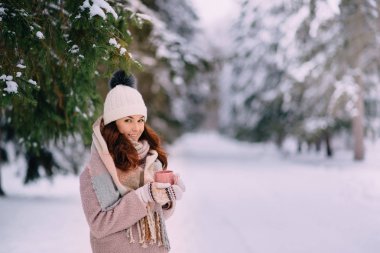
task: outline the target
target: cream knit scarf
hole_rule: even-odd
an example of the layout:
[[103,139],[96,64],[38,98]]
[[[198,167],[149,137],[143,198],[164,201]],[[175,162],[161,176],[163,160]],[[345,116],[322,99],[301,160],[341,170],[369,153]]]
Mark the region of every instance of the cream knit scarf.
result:
[[[103,212],[109,210],[118,204],[122,196],[146,183],[154,181],[154,171],[162,170],[162,163],[157,159],[158,155],[155,150],[151,150],[147,141],[137,142],[133,142],[140,159],[144,161],[143,165],[136,169],[127,173],[126,180],[120,180],[118,171],[109,152],[106,144],[100,132],[98,119],[93,126],[93,144],[91,148],[90,171],[93,187]],[[148,247],[148,244],[157,244],[157,246],[164,246],[169,252],[170,246],[163,217],[162,207],[159,204],[151,203],[147,205],[147,216],[136,223],[137,230],[136,232],[133,231],[133,226],[127,229],[127,233],[130,243],[135,243],[134,235],[137,231],[138,240],[142,247]]]
[[[147,243],[153,244],[157,243],[158,246],[164,245],[169,252],[170,247],[162,214],[162,209],[158,204],[160,212],[155,211],[155,205],[147,205],[147,211],[148,215],[140,220],[137,224],[138,241],[144,248],[148,247]],[[139,160],[144,162],[140,166],[141,171],[140,176],[140,187],[143,186],[142,178],[145,178],[144,174],[151,171],[142,169],[147,165],[145,160],[148,153],[150,149],[150,147],[147,141],[145,140],[139,142],[132,142],[139,156]],[[127,231],[127,235],[130,240],[130,244],[135,242],[133,235],[132,226]],[[148,175],[154,177],[154,173],[153,175]]]

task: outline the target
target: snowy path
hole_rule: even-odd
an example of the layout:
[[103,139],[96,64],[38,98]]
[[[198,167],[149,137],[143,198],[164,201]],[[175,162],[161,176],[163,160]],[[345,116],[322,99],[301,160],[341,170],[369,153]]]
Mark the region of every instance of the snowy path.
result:
[[[321,162],[322,165],[306,163],[307,156],[302,160],[281,160],[280,156],[264,146],[250,150],[242,150],[241,146],[234,143],[226,143],[214,136],[203,136],[204,140],[200,136],[186,139],[179,145],[173,167],[181,169],[181,174],[190,182],[185,203],[180,203],[176,216],[170,221],[173,228],[171,234],[175,252],[212,252],[307,253],[378,253],[380,248],[380,172],[368,167],[380,162],[375,161],[367,166],[358,167],[347,158],[348,164],[343,165],[344,161]],[[197,145],[199,150],[195,150],[194,145]],[[187,144],[193,148],[186,148]],[[216,152],[217,148],[224,148]]]
[[[185,180],[187,191],[183,201],[179,202],[174,216],[168,221],[169,233],[174,253],[250,252],[269,253],[378,253],[380,249],[380,171],[379,160],[375,155],[380,149],[372,150],[366,162],[355,164],[346,156],[329,161],[305,155],[298,157],[290,155],[286,160],[269,146],[241,144],[223,139],[213,134],[187,135],[170,149],[170,168],[179,172]],[[54,185],[41,181],[38,185],[21,188],[18,182],[9,182],[12,174],[10,169],[5,169],[4,174],[5,187],[10,196],[0,200],[0,252],[19,253],[61,252],[66,253],[90,252],[88,241],[88,229],[83,216],[77,191],[78,187],[76,178],[72,177],[59,178]]]

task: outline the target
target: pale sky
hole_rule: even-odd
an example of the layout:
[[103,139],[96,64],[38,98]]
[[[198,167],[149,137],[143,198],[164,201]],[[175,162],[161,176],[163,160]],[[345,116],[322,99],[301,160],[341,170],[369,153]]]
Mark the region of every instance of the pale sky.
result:
[[211,43],[219,48],[223,49],[227,47],[230,42],[230,36],[228,33],[228,29],[230,29],[232,22],[235,22],[238,17],[239,3],[242,0],[190,0],[193,4],[196,12],[200,19],[200,28],[204,30],[206,37]]
[[216,24],[220,22],[230,21],[232,19],[237,17],[238,6],[239,0],[190,0],[194,5],[200,18],[202,23],[207,26]]

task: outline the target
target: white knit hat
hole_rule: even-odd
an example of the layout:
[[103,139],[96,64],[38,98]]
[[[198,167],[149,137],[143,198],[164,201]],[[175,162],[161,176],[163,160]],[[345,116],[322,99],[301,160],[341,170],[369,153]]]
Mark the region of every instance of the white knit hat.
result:
[[105,100],[103,116],[105,125],[111,122],[128,116],[135,115],[143,115],[147,120],[147,109],[141,94],[135,89],[128,86],[122,85],[117,85],[109,91]]

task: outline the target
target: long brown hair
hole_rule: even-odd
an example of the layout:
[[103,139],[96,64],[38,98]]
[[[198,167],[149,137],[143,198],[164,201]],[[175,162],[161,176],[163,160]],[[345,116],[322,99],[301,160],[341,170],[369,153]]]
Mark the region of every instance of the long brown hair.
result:
[[[102,118],[100,125],[101,133],[107,144],[108,149],[114,161],[116,167],[124,171],[128,171],[136,168],[139,164],[139,159],[138,154],[131,141],[118,131],[115,120],[105,126]],[[145,123],[144,126],[144,130],[139,140],[147,140],[150,146],[150,148],[156,150],[158,154],[158,158],[162,164],[164,169],[168,168],[167,167],[167,155],[162,146],[161,141],[158,135],[149,125]]]

